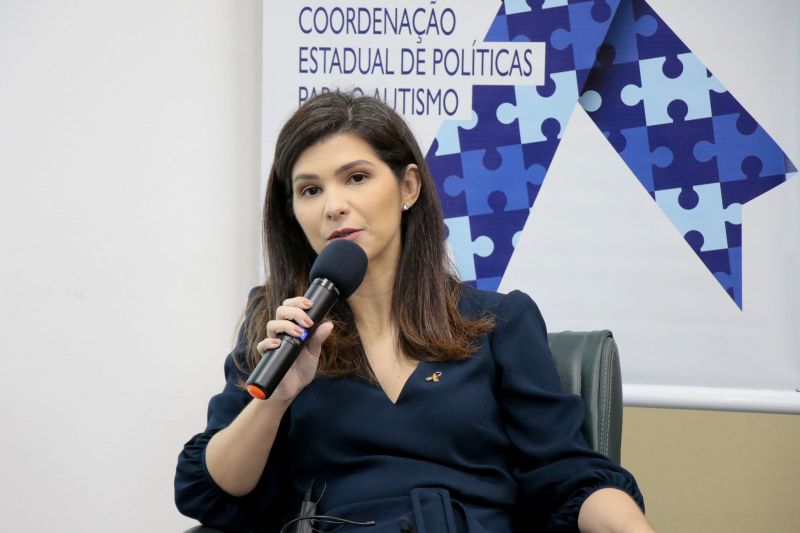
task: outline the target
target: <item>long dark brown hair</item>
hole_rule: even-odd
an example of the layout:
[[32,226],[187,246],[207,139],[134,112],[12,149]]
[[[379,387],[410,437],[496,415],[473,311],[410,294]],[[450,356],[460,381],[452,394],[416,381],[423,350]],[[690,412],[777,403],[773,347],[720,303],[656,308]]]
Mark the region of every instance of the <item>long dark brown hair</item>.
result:
[[[316,256],[292,211],[291,173],[297,159],[307,148],[337,134],[348,133],[357,135],[368,143],[399,180],[410,163],[418,166],[421,186],[419,197],[411,209],[402,213],[401,224],[401,251],[392,293],[391,318],[397,329],[396,345],[407,357],[421,361],[449,361],[467,358],[476,350],[477,337],[493,328],[494,322],[491,317],[465,317],[457,310],[462,286],[446,253],[444,223],[434,183],[417,142],[404,120],[386,104],[374,98],[341,92],[321,93],[308,100],[290,117],[279,134],[265,197],[262,233],[267,282],[250,298],[245,315],[247,355],[239,364],[247,373],[253,369],[261,357],[255,346],[266,337],[266,325],[285,299],[303,294],[308,287],[309,270]],[[356,375],[375,380],[363,349],[352,313],[345,301],[338,301],[328,316],[336,325],[323,347],[317,374],[332,376]]]

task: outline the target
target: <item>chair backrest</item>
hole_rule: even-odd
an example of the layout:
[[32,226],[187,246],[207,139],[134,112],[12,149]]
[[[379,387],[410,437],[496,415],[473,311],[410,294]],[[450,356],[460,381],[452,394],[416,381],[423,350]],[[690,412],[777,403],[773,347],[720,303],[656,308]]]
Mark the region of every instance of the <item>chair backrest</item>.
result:
[[610,330],[583,332],[567,331],[548,334],[548,340],[563,390],[582,396],[586,409],[586,414],[582,429],[583,434],[591,447],[620,465],[621,455],[622,413],[622,388],[618,349]]

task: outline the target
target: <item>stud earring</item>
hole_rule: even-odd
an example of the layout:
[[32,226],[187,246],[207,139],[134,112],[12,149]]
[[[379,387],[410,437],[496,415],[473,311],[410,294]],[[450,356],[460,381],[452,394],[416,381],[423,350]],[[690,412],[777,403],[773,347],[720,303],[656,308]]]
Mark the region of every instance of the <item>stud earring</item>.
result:
[[407,211],[409,208],[410,207],[408,203],[403,203],[402,208],[403,211]]

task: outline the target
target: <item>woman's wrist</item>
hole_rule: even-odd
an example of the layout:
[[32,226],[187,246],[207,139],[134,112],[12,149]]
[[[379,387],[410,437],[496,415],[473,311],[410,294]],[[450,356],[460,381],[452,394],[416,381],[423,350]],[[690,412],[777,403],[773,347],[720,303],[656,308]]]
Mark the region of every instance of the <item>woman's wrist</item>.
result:
[[273,413],[279,414],[282,416],[289,407],[293,401],[293,397],[289,399],[277,397],[274,395],[264,400],[260,400],[256,399],[252,400],[252,403],[257,403],[259,410],[266,409]]

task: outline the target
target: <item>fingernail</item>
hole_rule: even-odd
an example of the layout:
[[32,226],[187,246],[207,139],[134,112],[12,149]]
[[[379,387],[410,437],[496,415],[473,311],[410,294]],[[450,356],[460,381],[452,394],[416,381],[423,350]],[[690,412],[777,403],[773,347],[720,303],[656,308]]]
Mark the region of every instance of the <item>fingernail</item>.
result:
[[303,319],[302,322],[303,325],[307,328],[312,326],[314,322],[309,319]]
[[308,299],[304,299],[303,302],[305,306],[310,307],[314,304],[313,303],[312,301]]

